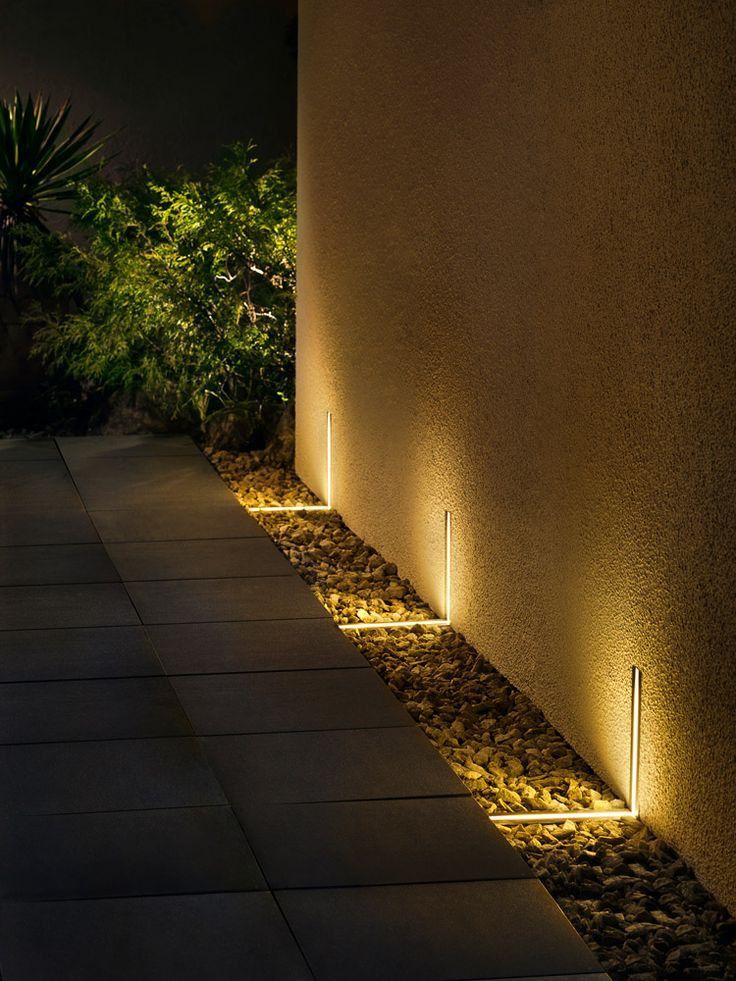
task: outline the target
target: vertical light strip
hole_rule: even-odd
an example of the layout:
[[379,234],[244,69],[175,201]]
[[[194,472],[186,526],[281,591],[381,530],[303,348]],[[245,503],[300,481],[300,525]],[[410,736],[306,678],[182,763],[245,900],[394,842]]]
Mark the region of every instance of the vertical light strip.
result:
[[327,509],[332,509],[332,414],[329,410],[326,414],[326,483],[327,487],[326,502]]
[[640,739],[641,701],[641,670],[633,665],[632,670],[631,728],[629,805],[631,812],[638,817],[639,807],[638,797],[639,781]]
[[449,510],[445,512],[445,556],[444,579],[444,618],[449,625],[451,619],[452,581],[452,528],[451,513]]

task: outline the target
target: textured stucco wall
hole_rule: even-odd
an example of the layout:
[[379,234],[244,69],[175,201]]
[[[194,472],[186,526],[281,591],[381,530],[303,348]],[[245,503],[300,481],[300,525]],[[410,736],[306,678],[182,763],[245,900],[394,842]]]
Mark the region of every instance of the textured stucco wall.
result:
[[334,498],[350,525],[401,567],[429,600],[441,605],[442,510],[455,513],[454,622],[490,660],[543,707],[549,718],[621,793],[626,792],[630,663],[644,670],[642,808],[644,817],[691,860],[705,883],[736,908],[736,855],[733,826],[736,730],[734,479],[734,143],[735,3],[712,0],[551,2],[540,0],[363,0],[302,0],[300,11],[299,169],[298,468],[310,486],[324,493],[324,411],[334,411]]

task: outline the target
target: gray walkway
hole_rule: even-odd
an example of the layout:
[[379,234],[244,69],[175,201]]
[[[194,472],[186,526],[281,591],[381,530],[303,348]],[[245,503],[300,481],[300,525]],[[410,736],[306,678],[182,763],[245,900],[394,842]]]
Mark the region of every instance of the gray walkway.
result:
[[0,965],[3,981],[200,981],[320,979],[387,981],[593,975],[597,963],[519,856],[502,839],[410,718],[189,440],[177,438],[89,438],[50,442],[0,441]]

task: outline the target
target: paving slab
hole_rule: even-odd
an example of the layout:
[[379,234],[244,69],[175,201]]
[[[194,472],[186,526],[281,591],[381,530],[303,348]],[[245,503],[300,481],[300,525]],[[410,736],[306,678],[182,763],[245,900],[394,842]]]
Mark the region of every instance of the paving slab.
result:
[[140,620],[123,585],[119,583],[103,583],[99,584],[86,584],[0,587],[0,631],[68,627],[89,627],[122,626],[139,624]]
[[153,677],[91,680],[72,680],[5,684],[0,687],[0,744],[177,736],[191,735],[191,728],[168,679]]
[[183,738],[144,739],[0,746],[0,813],[43,814],[169,808],[223,804],[228,803],[196,739]]
[[297,576],[296,571],[276,546],[268,538],[250,538],[203,541],[175,541],[109,544],[106,548],[123,581],[139,581],[220,578],[263,577],[291,575]]
[[170,680],[198,736],[234,733],[256,733],[348,729],[414,725],[413,720],[372,668],[366,665],[362,670],[346,669],[187,676]]
[[253,802],[298,802],[469,795],[467,789],[416,727],[202,737],[201,741],[213,768],[231,802],[238,805]]
[[373,885],[504,878],[534,878],[531,869],[489,821],[483,810],[469,797],[454,797],[296,804],[251,803],[236,810],[270,886],[275,889]]
[[42,816],[17,815],[0,818],[0,897],[4,900],[37,900],[116,897],[265,889],[265,883],[252,852],[230,807],[224,806]]
[[120,580],[120,576],[102,544],[68,544],[64,545],[47,545],[17,546],[0,548],[0,586],[114,582]]
[[529,975],[599,972],[599,964],[539,882],[527,879],[501,879],[492,881],[349,888],[276,891],[277,900],[316,977],[323,981],[376,981],[446,981],[450,979],[499,978]]
[[364,668],[367,662],[358,650],[329,619],[281,620],[191,624],[151,625],[146,629],[168,674],[174,675],[329,668]]
[[312,977],[271,894],[259,892],[35,903],[5,903],[0,921],[0,943],[4,981],[137,981],[204,981],[312,981]]
[[126,587],[144,624],[151,624],[276,619],[326,618],[330,615],[318,601],[304,581],[295,574],[281,577],[134,582],[128,582]]
[[87,510],[127,509],[191,505],[211,506],[232,503],[233,494],[202,455],[194,456],[130,457],[124,458],[113,456],[103,462],[94,457],[69,462],[70,469]]
[[163,668],[143,627],[123,627],[40,629],[3,632],[0,644],[0,683],[17,682],[150,676],[163,675]]
[[89,514],[103,542],[135,542],[193,540],[199,539],[210,540],[229,538],[267,538],[265,531],[237,502],[234,496],[229,504],[221,503],[205,508],[182,507],[148,508],[93,511]]
[[201,452],[188,435],[158,435],[140,434],[138,435],[63,437],[58,437],[56,441],[64,457],[70,466],[81,460],[96,459],[102,467],[107,460],[134,457],[161,457],[178,456],[201,457]]
[[0,547],[97,543],[100,539],[87,513],[79,509],[50,509],[47,507],[21,511],[0,512]]
[[59,460],[59,452],[54,441],[49,439],[5,438],[0,438],[0,463],[11,461]]
[[25,512],[39,508],[82,509],[83,504],[63,460],[14,460],[0,462],[0,511],[6,514],[16,512]]

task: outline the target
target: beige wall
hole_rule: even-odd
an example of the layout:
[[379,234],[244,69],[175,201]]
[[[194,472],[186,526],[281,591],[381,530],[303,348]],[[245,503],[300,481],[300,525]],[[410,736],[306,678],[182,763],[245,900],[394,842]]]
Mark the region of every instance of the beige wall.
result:
[[711,0],[452,0],[301,0],[300,20],[299,169],[298,470],[312,487],[324,494],[324,412],[334,412],[334,500],[350,525],[397,564],[429,600],[441,604],[442,511],[452,509],[455,526],[454,622],[492,662],[535,700],[576,747],[621,793],[626,791],[630,664],[644,670],[642,816],[693,862],[704,882],[735,909],[736,707],[734,481],[734,96],[736,3]]

